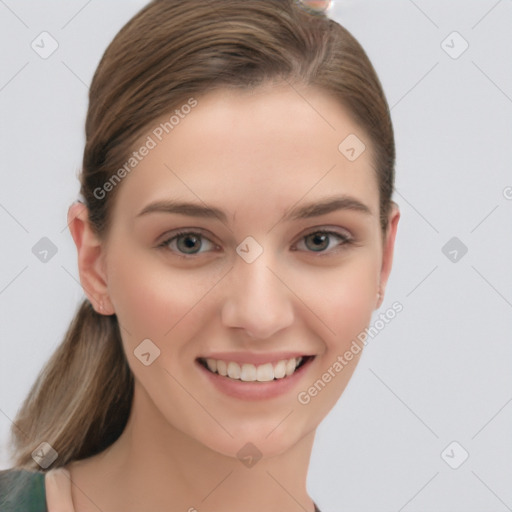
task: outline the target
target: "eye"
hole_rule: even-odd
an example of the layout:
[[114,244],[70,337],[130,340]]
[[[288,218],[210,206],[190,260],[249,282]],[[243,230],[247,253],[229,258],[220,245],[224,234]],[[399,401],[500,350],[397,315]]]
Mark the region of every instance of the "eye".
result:
[[[158,247],[164,248],[175,253],[180,257],[194,256],[206,252],[218,249],[216,244],[204,236],[201,232],[193,231],[181,231],[173,233],[173,236],[166,238]],[[314,252],[323,254],[333,252],[335,248],[355,243],[353,238],[346,234],[335,231],[322,229],[313,231],[306,235],[294,246],[293,250],[305,250],[307,252]]]
[[[316,230],[304,236],[297,245],[298,248],[304,242],[307,252],[322,252],[320,253],[332,252],[330,249],[354,243],[353,239],[348,235],[334,231],[326,230]],[[332,241],[336,238],[337,243]]]
[[206,250],[216,248],[216,245],[202,234],[198,232],[190,231],[181,231],[176,233],[171,237],[167,239],[158,246],[160,247],[169,249],[172,251],[183,257],[199,254],[206,251],[201,250],[206,246]]

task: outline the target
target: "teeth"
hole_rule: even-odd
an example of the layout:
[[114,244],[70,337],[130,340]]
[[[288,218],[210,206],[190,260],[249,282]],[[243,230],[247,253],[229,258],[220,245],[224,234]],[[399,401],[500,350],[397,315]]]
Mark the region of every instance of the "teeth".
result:
[[239,379],[240,377],[241,369],[239,365],[237,363],[233,362],[229,362],[227,366],[227,368],[228,376],[233,379]]
[[[215,372],[217,371],[217,360],[209,358],[206,361],[207,365],[210,370],[210,371]],[[223,363],[223,361],[219,361],[222,363]]]
[[[254,365],[250,364],[243,364],[241,368],[240,375],[240,380],[247,381],[255,381],[257,377],[257,369]],[[230,374],[229,377],[233,378]]]
[[222,376],[226,376],[232,379],[248,382],[267,382],[276,379],[281,379],[293,374],[298,366],[302,361],[304,357],[300,357],[287,360],[281,360],[276,363],[266,363],[258,366],[247,363],[240,365],[235,362],[229,362],[208,358],[206,360],[206,364],[209,370]]
[[288,376],[292,375],[295,370],[296,366],[296,361],[293,359],[286,361],[286,376]]
[[[256,370],[255,380],[262,382],[270,381],[274,380],[274,368],[271,362],[266,364],[259,365]],[[252,365],[247,365],[255,368],[257,368]]]
[[227,376],[227,365],[224,361],[220,360],[218,360],[216,361],[217,365],[217,373],[222,376]]
[[276,379],[280,379],[286,376],[286,361],[283,361],[283,360],[278,362],[274,368],[274,376]]

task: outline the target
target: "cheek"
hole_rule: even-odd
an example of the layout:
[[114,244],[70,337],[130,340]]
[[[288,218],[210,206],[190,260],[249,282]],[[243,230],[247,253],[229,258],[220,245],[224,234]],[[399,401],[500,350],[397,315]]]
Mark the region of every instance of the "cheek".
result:
[[373,253],[369,252],[328,272],[318,273],[315,278],[302,281],[303,296],[308,297],[307,306],[321,322],[315,330],[322,338],[324,350],[320,355],[315,373],[298,392],[297,400],[304,413],[310,417],[313,423],[319,418],[323,418],[336,404],[350,380],[362,354],[363,346],[357,337],[368,327],[377,299],[378,260]]
[[115,265],[109,271],[109,291],[116,313],[121,325],[125,327],[125,334],[129,333],[130,343],[136,344],[146,337],[155,341],[159,344],[169,338],[178,327],[182,328],[190,323],[189,319],[194,310],[208,289],[208,284],[211,279],[204,279],[192,278],[190,273],[182,269],[173,269],[155,260],[150,260],[144,255],[138,258],[134,252],[131,258],[118,258]]
[[297,294],[302,300],[307,308],[315,315],[323,326],[322,330],[325,334],[324,341],[328,349],[341,350],[348,346],[355,337],[368,326],[376,304],[377,296],[378,265],[374,254],[368,252],[335,268],[305,273],[295,282],[300,282],[300,289]]

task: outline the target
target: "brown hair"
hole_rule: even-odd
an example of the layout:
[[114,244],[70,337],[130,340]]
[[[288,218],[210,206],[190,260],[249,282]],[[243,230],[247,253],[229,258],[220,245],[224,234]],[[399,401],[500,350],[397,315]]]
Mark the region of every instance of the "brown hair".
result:
[[[91,226],[100,237],[107,237],[113,202],[120,185],[103,195],[97,193],[125,163],[135,143],[156,119],[185,103],[192,97],[198,97],[217,87],[251,88],[276,81],[316,86],[339,99],[370,138],[380,201],[380,219],[383,232],[387,230],[393,189],[395,152],[393,132],[389,109],[380,82],[364,50],[348,31],[324,14],[314,14],[300,7],[297,0],[220,0],[154,0],[133,17],[118,33],[105,52],[94,75],[90,90],[81,181],[81,194],[88,209]],[[40,470],[31,454],[40,443],[47,442],[59,453],[51,468],[101,452],[120,436],[129,417],[133,395],[133,376],[124,355],[117,317],[97,314],[87,299],[79,307],[62,343],[42,370],[19,411],[12,430],[15,467]]]

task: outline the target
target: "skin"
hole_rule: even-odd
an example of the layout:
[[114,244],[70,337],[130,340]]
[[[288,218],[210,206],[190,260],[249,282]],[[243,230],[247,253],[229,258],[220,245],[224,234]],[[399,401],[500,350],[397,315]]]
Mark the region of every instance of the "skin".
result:
[[[361,352],[306,405],[298,403],[297,394],[322,376],[370,323],[372,312],[380,305],[391,268],[399,211],[394,204],[386,233],[382,233],[379,222],[379,195],[369,139],[340,103],[319,89],[275,84],[248,92],[217,90],[198,98],[198,106],[136,166],[118,187],[111,230],[103,241],[92,234],[84,205],[73,204],[68,213],[71,233],[77,246],[80,277],[84,290],[98,312],[118,315],[126,357],[136,379],[131,419],[119,440],[101,454],[68,465],[74,485],[72,490],[76,511],[128,512],[182,510],[244,512],[315,510],[306,489],[307,469],[317,426],[339,399],[357,365]],[[225,395],[206,383],[194,360],[207,351],[275,352],[295,349],[316,357],[292,392],[268,400],[245,401]],[[135,217],[149,202],[170,197],[224,209],[227,222],[214,218],[201,218],[159,212]],[[285,211],[345,193],[367,206],[370,213],[341,209],[313,218],[282,222]],[[204,236],[199,254],[180,259],[176,242],[158,248],[178,228],[199,229]],[[344,244],[333,234],[319,252],[304,237],[323,227],[353,237],[353,244]],[[338,149],[339,143],[354,132],[368,148],[352,163]],[[251,264],[243,260],[234,249],[249,235],[263,247],[263,253]],[[149,367],[142,364],[133,351],[147,337],[160,348],[161,354]],[[235,455],[249,441],[263,454],[257,464],[247,469]]]

